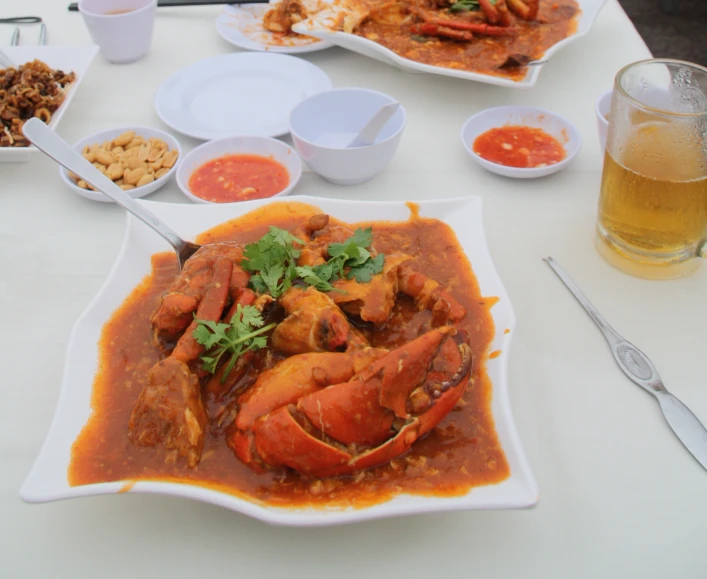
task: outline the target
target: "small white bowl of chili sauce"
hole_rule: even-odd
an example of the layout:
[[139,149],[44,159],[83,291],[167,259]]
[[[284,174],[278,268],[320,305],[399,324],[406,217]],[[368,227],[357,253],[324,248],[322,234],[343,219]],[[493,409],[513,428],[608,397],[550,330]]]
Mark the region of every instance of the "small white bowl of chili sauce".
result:
[[546,176],[558,172],[567,166],[577,154],[581,146],[581,137],[575,126],[566,119],[554,113],[539,108],[520,106],[503,106],[484,110],[469,118],[462,127],[461,136],[463,145],[472,158],[485,169],[503,176],[517,178],[534,178]]
[[207,142],[197,147],[184,157],[177,171],[176,178],[181,191],[191,200],[197,203],[228,203],[282,196],[289,194],[299,182],[302,171],[302,163],[295,150],[284,142],[269,137],[231,137]]

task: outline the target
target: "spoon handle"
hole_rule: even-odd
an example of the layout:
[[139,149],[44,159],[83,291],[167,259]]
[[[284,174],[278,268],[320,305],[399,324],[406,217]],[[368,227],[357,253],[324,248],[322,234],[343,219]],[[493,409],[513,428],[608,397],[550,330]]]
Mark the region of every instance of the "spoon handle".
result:
[[102,173],[43,122],[35,117],[25,122],[22,130],[24,134],[31,142],[35,146],[58,163],[79,176],[153,229],[174,247],[178,253],[188,244],[180,236],[151,212],[137,202]]
[[400,105],[397,101],[383,106],[368,122],[355,138],[347,145],[347,148],[361,147],[371,145],[375,141],[383,127],[398,109]]

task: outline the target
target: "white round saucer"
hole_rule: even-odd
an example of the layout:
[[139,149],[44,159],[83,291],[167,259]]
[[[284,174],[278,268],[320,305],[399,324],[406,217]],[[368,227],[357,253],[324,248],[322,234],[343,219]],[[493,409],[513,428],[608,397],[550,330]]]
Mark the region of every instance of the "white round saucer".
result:
[[332,88],[331,80],[321,69],[304,60],[287,55],[251,52],[226,54],[199,61],[175,73],[160,86],[155,97],[156,112],[162,121],[176,131],[195,138],[205,140],[244,135],[272,137],[287,134],[290,111],[303,99]]

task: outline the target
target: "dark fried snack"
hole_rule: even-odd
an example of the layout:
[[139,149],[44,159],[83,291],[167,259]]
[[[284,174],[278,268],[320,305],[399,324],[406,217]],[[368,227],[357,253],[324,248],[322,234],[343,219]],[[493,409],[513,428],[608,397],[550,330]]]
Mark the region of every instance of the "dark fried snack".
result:
[[75,72],[66,73],[60,70],[54,70],[38,59],[17,68],[0,69],[0,147],[22,147],[30,144],[22,132],[23,122],[35,116],[48,124],[53,114],[61,105],[65,98],[67,86],[75,80]]

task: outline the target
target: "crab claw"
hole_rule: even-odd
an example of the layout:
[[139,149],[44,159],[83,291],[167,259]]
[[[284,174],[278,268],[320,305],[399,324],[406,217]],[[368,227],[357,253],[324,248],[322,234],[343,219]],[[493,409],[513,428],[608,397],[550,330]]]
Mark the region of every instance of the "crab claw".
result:
[[261,373],[254,385],[239,398],[240,407],[236,420],[236,431],[227,441],[238,457],[247,464],[258,463],[252,451],[253,427],[259,417],[273,414],[279,408],[285,408],[290,404],[296,403],[301,397],[321,389],[332,383],[346,382],[377,359],[387,354],[386,350],[367,348],[340,354],[327,352],[302,354],[289,357],[272,368]]
[[349,381],[312,392],[257,419],[253,425],[253,448],[263,463],[272,466],[286,466],[313,476],[330,476],[348,474],[385,463],[409,450],[414,442],[437,425],[451,410],[464,392],[471,369],[470,350],[463,337],[450,325],[431,331],[377,360]]

